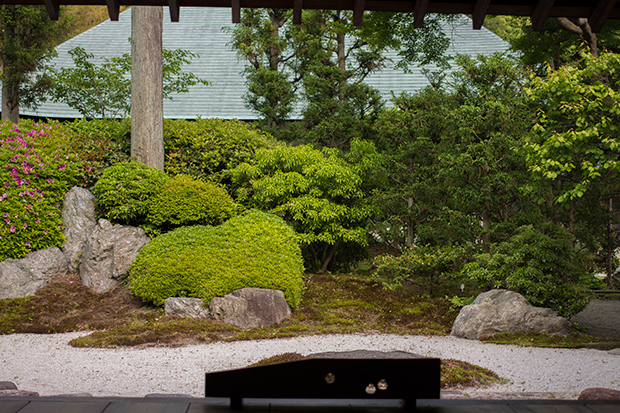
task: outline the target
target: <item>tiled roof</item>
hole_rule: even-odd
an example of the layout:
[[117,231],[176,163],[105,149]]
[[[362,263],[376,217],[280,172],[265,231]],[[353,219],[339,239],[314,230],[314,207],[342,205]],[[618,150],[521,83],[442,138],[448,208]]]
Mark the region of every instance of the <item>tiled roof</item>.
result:
[[[257,120],[257,115],[245,106],[243,95],[247,92],[243,71],[245,62],[239,59],[229,44],[231,37],[230,31],[233,27],[230,8],[181,8],[182,23],[170,22],[169,11],[164,7],[163,34],[163,47],[167,49],[185,49],[200,55],[185,70],[211,82],[211,86],[198,85],[191,88],[189,93],[174,95],[174,99],[164,101],[164,117],[192,119],[199,117],[250,120]],[[73,63],[67,51],[79,46],[95,56],[95,63],[102,57],[110,58],[130,52],[129,38],[131,34],[131,9],[121,13],[118,22],[106,21],[56,47],[58,55],[52,62],[57,67],[71,67]],[[450,54],[460,53],[472,55],[508,51],[508,44],[486,29],[472,30],[471,20],[465,16],[445,28],[451,39]],[[404,91],[412,93],[428,85],[427,79],[418,68],[411,68],[413,73],[406,73],[391,66],[367,77],[368,84],[379,89],[386,99],[390,99],[392,91],[397,95]],[[36,112],[21,108],[22,115],[54,118],[74,118],[81,117],[80,113],[63,104],[48,101],[40,105]],[[397,53],[392,51],[388,57],[397,62]]]

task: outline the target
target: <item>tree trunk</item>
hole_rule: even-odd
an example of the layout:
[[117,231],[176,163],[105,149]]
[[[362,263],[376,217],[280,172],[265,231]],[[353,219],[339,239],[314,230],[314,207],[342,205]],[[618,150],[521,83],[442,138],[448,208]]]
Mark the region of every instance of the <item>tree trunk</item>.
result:
[[[410,217],[408,220],[407,232],[406,239],[405,243],[406,247],[410,248],[413,247],[414,232],[413,223],[413,219]],[[411,209],[413,205],[413,198],[409,197],[407,201],[408,203],[408,213],[411,214]]]
[[131,158],[150,166],[164,171],[163,114],[163,93],[162,48],[163,12],[162,7],[148,6],[133,6],[132,11],[132,33],[131,38],[132,60],[132,97]]
[[613,198],[610,198],[608,202],[608,215],[606,225],[607,256],[606,263],[607,285],[608,289],[613,289],[613,279],[612,275],[614,271],[613,266],[613,254],[614,252],[612,234],[612,224],[613,202]]
[[[14,123],[18,123],[19,119],[19,98],[18,94],[19,90],[19,86],[12,85],[10,81],[11,73],[9,67],[9,59],[5,54],[2,57],[3,66],[2,77],[2,103],[1,112],[2,110],[1,119],[4,121],[8,121]],[[3,30],[4,44],[10,44],[14,41],[12,38],[12,33],[8,26],[4,25]],[[5,7],[10,7],[14,8],[16,6],[2,6]]]
[[491,218],[486,205],[483,214],[482,221],[483,233],[482,240],[483,254],[490,254],[490,238]]
[[327,271],[328,266],[332,259],[339,244],[339,241],[336,241],[331,247],[328,245],[324,251],[323,256],[323,260],[321,268],[321,273],[326,273]]
[[19,103],[17,100],[17,92],[16,88],[10,86],[7,82],[3,82],[2,89],[2,112],[1,119],[4,121],[8,121],[14,123],[18,123],[19,119]]
[[598,57],[597,38],[595,33],[593,33],[589,24],[588,19],[584,18],[578,18],[574,22],[564,17],[558,17],[554,19],[558,25],[563,29],[569,32],[577,35],[583,38],[587,43],[589,47],[591,53],[594,57]]

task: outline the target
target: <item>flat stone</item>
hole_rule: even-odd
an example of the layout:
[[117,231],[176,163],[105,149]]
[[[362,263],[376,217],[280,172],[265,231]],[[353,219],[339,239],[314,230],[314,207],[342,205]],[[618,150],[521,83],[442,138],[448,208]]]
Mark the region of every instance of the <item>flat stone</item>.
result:
[[578,400],[620,400],[620,390],[616,390],[604,388],[587,388],[580,393]]
[[17,390],[17,386],[12,382],[6,381],[0,381],[0,390]]
[[210,316],[208,308],[205,309],[203,300],[197,298],[179,297],[170,297],[164,301],[165,316],[191,317],[194,318],[207,318]]
[[39,393],[30,391],[18,390],[12,390],[8,389],[10,390],[0,390],[0,397],[5,397],[24,396],[39,396]]
[[143,397],[148,398],[194,398],[194,396],[187,394],[175,394],[155,393],[151,393],[153,394],[148,394]]
[[311,354],[307,357],[316,358],[335,358],[358,359],[406,359],[425,358],[425,357],[414,353],[399,351],[387,351],[389,352],[366,350],[352,350],[354,351],[336,352],[324,352]]
[[290,316],[291,311],[287,303],[283,292],[279,290],[264,289],[258,288],[244,288],[235,291],[222,297],[216,297],[212,299],[209,308],[212,316],[216,319],[241,328],[246,328],[267,327],[281,322],[286,318]]

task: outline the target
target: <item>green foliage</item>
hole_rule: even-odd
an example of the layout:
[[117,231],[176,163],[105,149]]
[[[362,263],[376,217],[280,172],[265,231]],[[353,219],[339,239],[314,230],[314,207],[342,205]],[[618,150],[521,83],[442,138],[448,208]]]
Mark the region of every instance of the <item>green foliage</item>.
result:
[[316,271],[319,264],[322,271],[326,271],[336,249],[340,243],[349,242],[366,245],[366,221],[371,212],[370,208],[362,202],[364,195],[361,189],[362,180],[357,170],[338,156],[338,151],[325,149],[320,151],[307,146],[257,150],[255,162],[241,164],[231,171],[233,182],[238,188],[237,192],[239,201],[253,207],[272,212],[291,224],[300,235],[302,243],[308,246],[312,256],[312,266]]
[[252,158],[257,149],[274,146],[275,143],[271,137],[237,120],[205,119],[197,119],[196,121],[176,120],[164,120],[165,169],[169,175],[186,174],[197,178],[219,182],[223,180],[225,176],[224,171]]
[[162,305],[166,298],[180,296],[198,297],[209,303],[213,297],[222,296],[239,288],[254,287],[284,290],[287,301],[292,308],[298,308],[303,287],[302,275],[304,270],[296,234],[284,221],[273,215],[257,211],[251,211],[241,216],[236,216],[218,227],[200,226],[180,228],[156,238],[141,250],[129,270],[128,287],[134,294],[157,305]]
[[520,152],[520,141],[529,127],[530,113],[524,96],[523,85],[526,79],[524,72],[511,59],[499,54],[474,58],[459,55],[456,60],[460,68],[449,81],[450,87],[429,88],[411,96],[404,95],[394,100],[396,107],[381,114],[375,125],[377,147],[383,157],[380,170],[381,181],[377,182],[373,195],[384,213],[378,217],[383,227],[404,231],[395,240],[395,247],[427,244],[452,244],[481,243],[486,250],[493,240],[505,238],[512,228],[506,228],[510,222],[531,219],[531,201],[523,196],[522,189],[529,178],[524,160]]
[[236,204],[224,189],[212,183],[194,179],[186,175],[178,175],[168,179],[162,187],[156,190],[148,202],[148,213],[146,219],[147,225],[155,227],[159,231],[165,232],[180,226],[218,224],[233,216],[236,211]]
[[61,212],[64,193],[77,182],[79,162],[75,155],[45,146],[46,139],[55,140],[52,136],[60,134],[54,127],[30,122],[32,129],[23,129],[17,125],[4,123],[0,125],[0,166],[0,186],[0,261],[9,258],[21,258],[30,252],[54,246],[61,247],[63,241]]
[[[2,79],[4,99],[11,110],[18,109],[20,104],[36,109],[39,100],[44,100],[44,95],[50,85],[50,79],[45,74],[46,63],[54,56],[55,41],[62,35],[67,26],[63,23],[55,22],[50,20],[44,6],[22,5],[3,5],[0,9],[0,24],[3,34],[0,38],[0,53],[3,62]],[[8,119],[8,114],[3,113],[3,119]]]
[[150,197],[159,191],[167,181],[167,175],[159,169],[150,167],[136,161],[120,163],[106,169],[93,188],[93,193],[96,197],[99,210],[104,217],[112,222],[134,225],[139,225],[147,216]]
[[491,254],[479,254],[475,261],[465,265],[464,274],[478,281],[480,285],[495,288],[508,288],[521,294],[535,306],[550,307],[563,316],[570,316],[582,310],[588,302],[587,294],[577,283],[583,272],[574,262],[575,250],[570,244],[572,237],[565,229],[550,224],[542,231],[532,226],[521,227],[515,235],[495,248]]
[[417,247],[404,249],[401,255],[397,256],[389,255],[383,255],[375,258],[376,269],[374,275],[385,281],[385,285],[390,288],[401,287],[406,284],[413,285],[424,294],[438,295],[437,288],[447,282],[455,282],[460,274],[461,269],[466,260],[466,248],[446,246],[441,247],[429,246],[419,246]]
[[[85,51],[83,47],[77,47],[69,51],[75,67],[65,68],[52,72],[54,87],[51,92],[52,97],[55,102],[62,102],[79,111],[83,116],[91,118],[114,118],[126,116],[131,110],[131,54],[124,54],[120,57],[102,58],[103,63],[97,64],[93,63],[94,55]],[[187,93],[191,85],[202,84],[207,86],[208,82],[197,77],[192,73],[181,73],[182,67],[188,64],[198,56],[186,50],[167,50],[162,50],[163,58],[163,95],[165,99],[172,99],[172,93]]]
[[615,54],[603,54],[597,59],[585,53],[577,65],[563,67],[559,70],[553,71],[544,79],[532,77],[528,93],[532,103],[538,107],[536,123],[532,129],[525,146],[529,168],[537,176],[545,180],[560,180],[564,183],[555,201],[562,202],[582,197],[589,188],[600,185],[607,185],[611,194],[616,192],[611,186],[617,184],[620,171],[619,153],[620,121],[620,56]]

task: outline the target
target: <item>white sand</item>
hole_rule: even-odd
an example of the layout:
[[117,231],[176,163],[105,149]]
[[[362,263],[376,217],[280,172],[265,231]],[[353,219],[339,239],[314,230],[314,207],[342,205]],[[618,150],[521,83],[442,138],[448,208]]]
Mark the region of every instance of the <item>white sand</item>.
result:
[[489,387],[487,391],[508,392],[556,392],[572,399],[587,387],[602,387],[620,390],[620,356],[605,351],[586,349],[547,349],[497,345],[451,337],[406,336],[388,335],[338,335],[195,345],[178,348],[157,348],[81,349],[68,346],[70,340],[86,333],[68,333],[51,335],[19,334],[0,336],[0,381],[12,381],[22,390],[36,391],[42,396],[75,393],[90,393],[94,396],[142,397],[150,393],[187,394],[198,397],[204,396],[204,373],[242,367],[267,357],[288,352],[307,354],[328,351],[348,351],[362,349],[380,351],[405,351],[432,357],[459,359],[487,368],[508,379],[510,383]]

